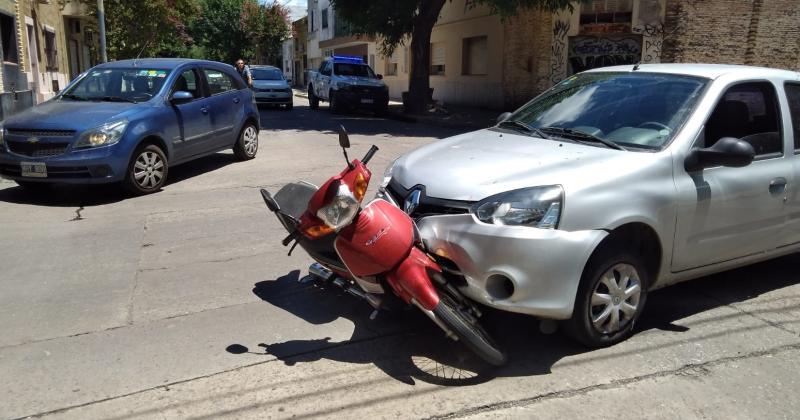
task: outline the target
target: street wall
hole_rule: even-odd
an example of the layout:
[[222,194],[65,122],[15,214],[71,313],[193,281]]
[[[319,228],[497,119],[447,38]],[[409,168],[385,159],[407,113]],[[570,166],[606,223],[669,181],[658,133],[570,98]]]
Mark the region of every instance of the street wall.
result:
[[668,0],[667,4],[663,60],[670,62],[702,62],[742,64],[791,69],[800,69],[800,4],[795,0],[720,0],[699,2],[686,0]]

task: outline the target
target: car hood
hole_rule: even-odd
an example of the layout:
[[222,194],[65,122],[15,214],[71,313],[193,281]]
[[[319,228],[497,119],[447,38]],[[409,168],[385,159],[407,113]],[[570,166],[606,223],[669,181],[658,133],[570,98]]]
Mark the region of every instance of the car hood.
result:
[[338,79],[342,81],[347,82],[353,83],[359,86],[364,86],[381,87],[385,85],[381,80],[372,78],[352,76],[337,76]]
[[33,107],[6,119],[4,123],[6,128],[54,130],[73,130],[80,131],[104,124],[106,122],[123,118],[128,118],[149,106],[142,103],[138,104],[130,103],[89,101],[51,100]]
[[253,87],[258,88],[290,88],[287,82],[283,80],[253,80]]
[[407,188],[424,184],[426,196],[453,200],[478,201],[489,196],[514,189],[546,185],[561,185],[567,190],[588,187],[595,183],[630,174],[637,167],[648,164],[650,153],[628,152],[565,141],[549,140],[492,130],[481,130],[442,140],[419,148],[398,159],[392,172],[392,178]]

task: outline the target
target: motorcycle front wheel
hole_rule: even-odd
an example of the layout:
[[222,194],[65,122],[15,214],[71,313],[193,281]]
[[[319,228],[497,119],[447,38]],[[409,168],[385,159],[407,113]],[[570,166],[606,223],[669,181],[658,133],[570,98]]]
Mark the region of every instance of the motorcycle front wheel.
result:
[[472,315],[468,313],[468,309],[461,305],[445,291],[438,289],[440,300],[436,307],[433,310],[434,315],[446,325],[452,333],[456,335],[460,341],[481,358],[490,364],[497,366],[501,366],[506,363],[507,358],[505,354]]

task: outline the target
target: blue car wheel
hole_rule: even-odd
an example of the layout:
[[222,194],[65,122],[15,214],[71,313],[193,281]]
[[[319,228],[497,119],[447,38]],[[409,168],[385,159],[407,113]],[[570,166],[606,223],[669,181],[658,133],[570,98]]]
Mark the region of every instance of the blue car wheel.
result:
[[150,144],[151,145],[140,146],[134,153],[128,166],[124,184],[127,191],[135,195],[143,195],[152,193],[159,190],[164,184],[167,178],[168,170],[168,165],[166,157],[162,150],[157,146]]

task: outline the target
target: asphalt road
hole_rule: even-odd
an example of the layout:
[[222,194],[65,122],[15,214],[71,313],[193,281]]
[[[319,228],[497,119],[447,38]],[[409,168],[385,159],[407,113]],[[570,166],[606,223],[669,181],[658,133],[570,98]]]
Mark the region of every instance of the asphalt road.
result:
[[369,320],[370,307],[337,290],[297,283],[311,260],[298,249],[290,258],[279,242],[286,234],[264,207],[257,188],[272,189],[301,178],[318,184],[344,165],[334,129],[342,123],[352,132],[352,155],[361,155],[372,143],[382,148],[372,163],[376,183],[385,165],[405,151],[459,131],[362,116],[333,116],[325,109],[310,111],[305,100],[297,98],[294,111],[263,109],[258,158],[239,164],[230,153],[220,153],[172,170],[170,183],[159,194],[130,199],[111,187],[58,187],[44,194],[32,194],[4,180],[0,187],[0,419],[39,416],[61,418],[302,418],[317,417],[372,418],[798,418],[800,407],[800,281],[796,273],[800,258],[796,255],[653,292],[635,337],[623,344],[589,352],[557,334],[543,334],[536,319],[487,310],[486,323],[510,353],[510,364],[499,370],[489,369],[413,311]]

